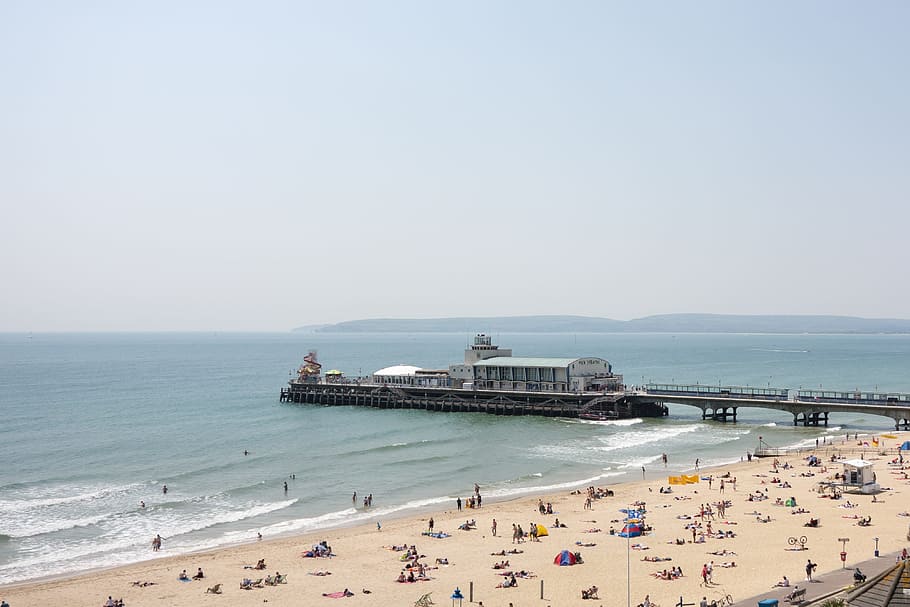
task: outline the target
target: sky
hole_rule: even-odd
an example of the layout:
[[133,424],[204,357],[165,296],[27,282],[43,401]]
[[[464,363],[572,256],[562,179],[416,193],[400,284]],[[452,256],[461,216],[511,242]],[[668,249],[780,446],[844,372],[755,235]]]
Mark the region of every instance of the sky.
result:
[[910,2],[549,2],[517,1],[401,2],[207,1],[61,2],[8,0],[0,9],[0,331],[282,331],[304,325],[368,318],[573,314],[628,319],[662,313],[823,314],[908,318],[907,242],[910,223]]

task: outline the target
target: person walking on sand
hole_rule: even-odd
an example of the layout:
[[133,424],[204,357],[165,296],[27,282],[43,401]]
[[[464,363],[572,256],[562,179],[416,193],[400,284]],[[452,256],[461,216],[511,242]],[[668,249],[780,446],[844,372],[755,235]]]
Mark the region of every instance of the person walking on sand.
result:
[[431,516],[428,522],[428,529],[430,534],[432,534],[434,530],[434,520]]
[[812,582],[812,574],[817,565],[812,563],[811,559],[807,559],[807,563],[805,567],[806,573],[806,581]]
[[493,520],[492,518],[491,530],[492,536],[496,537],[497,531],[497,523],[495,517]]

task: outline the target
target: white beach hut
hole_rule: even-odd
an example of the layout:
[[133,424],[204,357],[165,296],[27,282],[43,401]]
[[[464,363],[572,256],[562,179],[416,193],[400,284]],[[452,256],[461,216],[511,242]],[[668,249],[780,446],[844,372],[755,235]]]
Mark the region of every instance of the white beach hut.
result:
[[877,493],[880,490],[873,467],[873,463],[862,459],[843,460],[843,483],[846,490],[859,490],[865,494]]

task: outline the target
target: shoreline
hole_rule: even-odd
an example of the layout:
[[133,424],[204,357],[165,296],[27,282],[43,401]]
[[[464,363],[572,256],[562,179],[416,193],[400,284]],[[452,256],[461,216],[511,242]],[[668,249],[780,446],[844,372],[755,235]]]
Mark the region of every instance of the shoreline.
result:
[[[217,546],[200,548],[164,556],[153,556],[129,563],[99,566],[80,570],[49,575],[1,584],[0,590],[38,584],[63,581],[104,572],[115,571],[176,558],[210,554],[239,547],[266,544],[272,542],[286,541],[338,531],[373,527],[376,518],[382,518],[382,514],[374,514],[363,519],[354,521],[347,520],[305,532],[297,530],[282,532],[269,536],[264,536],[261,540],[253,538],[225,543]],[[484,498],[484,503],[489,508],[496,505],[507,504],[523,500],[553,497],[599,479],[599,484],[608,487],[634,486],[656,481],[655,469],[648,469],[646,480],[633,479],[612,481],[613,476],[608,473],[583,479],[530,488],[526,491],[519,489],[514,493],[504,497]],[[838,446],[833,440],[816,448],[802,445],[806,439],[780,449],[788,451],[781,458],[799,456],[805,453],[825,452],[833,447],[837,450],[856,454],[871,451],[872,447]],[[434,516],[450,512],[446,509],[437,509],[435,504],[400,509],[384,520],[393,521],[423,516]],[[699,467],[699,472],[709,472],[749,463],[742,455],[740,459]],[[910,432],[905,431],[897,432],[892,431],[881,433],[853,433],[861,438],[889,434],[898,435],[905,433],[910,440]],[[690,474],[697,469],[693,466],[674,469],[674,474]],[[632,477],[636,473],[633,466],[629,466],[627,471],[618,472],[614,475]],[[366,512],[355,506],[359,514]],[[759,457],[753,456],[753,461],[761,461]],[[440,497],[426,499],[442,501]],[[559,492],[552,488],[559,487]]]
[[[615,497],[596,500],[593,511],[584,511],[580,497],[568,489],[521,495],[501,500],[485,500],[484,508],[459,512],[454,508],[430,508],[381,521],[383,530],[377,531],[373,523],[360,521],[336,527],[236,543],[232,545],[144,560],[134,563],[0,585],[0,594],[14,606],[38,604],[100,605],[108,594],[125,597],[128,605],[196,604],[201,584],[180,585],[174,579],[176,571],[204,566],[208,577],[204,585],[217,581],[225,584],[225,594],[241,592],[231,604],[252,604],[247,598],[262,602],[261,592],[289,597],[287,604],[311,604],[302,592],[339,591],[335,586],[372,589],[372,594],[356,596],[359,603],[368,604],[416,600],[407,591],[411,585],[393,584],[399,566],[380,545],[386,543],[416,544],[430,559],[445,555],[454,565],[434,571],[438,580],[421,584],[417,590],[435,591],[437,599],[460,583],[463,590],[473,580],[485,605],[505,604],[491,590],[489,562],[494,560],[486,548],[508,548],[512,546],[501,538],[513,521],[525,527],[528,520],[537,520],[549,527],[554,517],[536,514],[538,500],[552,503],[559,519],[573,531],[553,529],[549,539],[521,544],[526,553],[540,552],[544,545],[543,554],[512,557],[516,566],[537,572],[560,597],[559,603],[580,601],[578,590],[597,582],[604,602],[609,590],[602,585],[607,571],[615,569],[617,585],[625,586],[625,567],[610,566],[626,551],[627,542],[617,542],[605,533],[610,525],[617,527],[618,509],[639,500],[648,502],[648,523],[654,525],[654,535],[640,538],[652,552],[636,552],[636,569],[651,569],[659,565],[641,564],[640,556],[672,554],[674,563],[683,566],[687,576],[674,582],[653,581],[635,572],[632,580],[636,597],[649,587],[652,600],[667,603],[666,589],[676,596],[701,592],[694,585],[704,552],[698,544],[664,547],[670,536],[682,536],[682,531],[666,532],[681,523],[668,513],[689,513],[698,499],[719,497],[717,482],[711,490],[705,483],[675,487],[673,494],[660,494],[657,489],[666,485],[666,474],[655,469],[650,479],[602,484],[615,492]],[[699,476],[729,473],[739,477],[737,491],[725,494],[735,501],[728,515],[739,524],[727,527],[746,539],[749,550],[755,549],[754,542],[768,539],[763,526],[748,520],[745,489],[761,489],[771,463],[770,459],[758,459],[700,469]],[[909,519],[878,516],[900,508],[898,493],[910,491],[905,481],[891,482],[885,459],[870,447],[865,447],[885,485],[893,488],[884,492],[869,533],[883,536],[881,553],[890,553],[907,544],[902,539]],[[804,516],[790,515],[779,509],[769,510],[767,501],[755,507],[774,516],[773,527],[780,523],[790,530],[770,535],[775,538],[801,533],[812,534],[811,544],[829,544],[841,534],[858,530],[849,519],[839,518],[833,513],[821,514],[823,528],[804,531],[798,523]],[[291,573],[290,586],[251,591],[235,591],[244,572],[241,564],[255,562],[265,554],[271,573],[274,566]],[[565,534],[586,543],[592,538],[598,546],[581,548],[589,565],[554,569],[550,562],[557,548],[576,547],[568,538],[555,542],[553,537]],[[725,570],[767,579],[769,573],[757,569],[792,561],[803,554],[785,553],[778,563],[768,563],[767,550],[758,550],[764,557],[751,564],[741,544],[739,554],[742,569]],[[831,506],[813,499],[809,477],[786,478],[794,484],[783,493],[792,493],[814,513],[816,505]],[[296,555],[305,547],[326,538],[340,556],[330,559],[301,559]],[[822,460],[830,458],[831,449],[850,455],[864,448],[841,438],[817,449]],[[420,535],[430,517],[437,520],[437,528],[451,532],[451,539],[433,540]],[[806,552],[821,561],[819,573],[840,568],[840,562],[826,557],[836,552],[828,550]],[[520,588],[495,591],[506,596],[530,599],[534,584],[524,580]],[[779,459],[793,463],[794,469],[804,473],[803,455],[814,450],[807,448]],[[307,578],[305,569],[318,565],[333,568],[333,576]],[[477,518],[479,532],[461,532],[455,528],[458,521]],[[488,528],[491,516],[499,519],[500,537],[492,538]],[[146,580],[155,582],[151,589],[130,587],[126,581]],[[905,432],[889,432],[903,438],[887,440],[889,452],[909,435]],[[575,534],[588,524],[603,529],[586,537]],[[776,580],[763,579],[750,595],[764,591]],[[849,500],[862,501],[865,515],[871,496],[849,496]],[[179,585],[165,599],[154,590]],[[354,579],[336,569],[344,562],[346,571],[359,571]],[[731,538],[721,545],[733,547],[741,542]],[[736,584],[738,594],[750,585]],[[829,463],[829,472],[840,469]],[[847,550],[855,552],[856,544]]]

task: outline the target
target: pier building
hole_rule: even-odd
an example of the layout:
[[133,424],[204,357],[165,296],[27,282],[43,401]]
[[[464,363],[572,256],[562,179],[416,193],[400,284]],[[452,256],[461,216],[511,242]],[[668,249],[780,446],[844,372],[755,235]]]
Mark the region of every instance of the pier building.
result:
[[471,389],[547,392],[574,392],[603,391],[610,392],[623,390],[623,376],[613,374],[611,364],[605,359],[593,357],[571,358],[552,358],[514,357],[510,349],[501,349],[492,343],[490,336],[477,334],[472,346],[465,350],[464,363],[450,366],[448,373],[453,387]]

